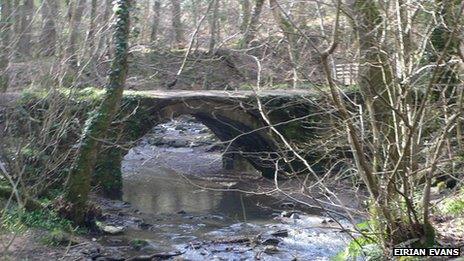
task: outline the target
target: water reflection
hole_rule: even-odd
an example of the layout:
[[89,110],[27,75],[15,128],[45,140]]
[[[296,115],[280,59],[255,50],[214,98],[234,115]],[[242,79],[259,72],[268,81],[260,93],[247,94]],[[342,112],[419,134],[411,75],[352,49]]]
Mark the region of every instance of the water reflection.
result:
[[233,219],[245,221],[252,219],[258,219],[269,218],[272,211],[259,208],[257,205],[261,205],[264,201],[270,201],[269,197],[254,195],[244,195],[243,193],[232,191],[215,191],[201,188],[191,183],[200,182],[193,180],[190,182],[171,169],[158,166],[145,166],[140,168],[135,172],[125,174],[123,190],[124,194],[123,199],[144,213],[157,214],[163,214],[176,213],[180,211],[184,211],[189,213],[206,214],[218,214],[226,216]]

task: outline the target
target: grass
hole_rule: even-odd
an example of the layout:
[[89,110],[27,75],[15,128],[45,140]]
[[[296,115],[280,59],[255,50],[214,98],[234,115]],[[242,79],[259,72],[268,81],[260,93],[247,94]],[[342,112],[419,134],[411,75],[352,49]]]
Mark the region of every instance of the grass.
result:
[[58,230],[70,232],[76,230],[70,221],[62,218],[58,216],[58,214],[48,209],[32,211],[26,211],[15,206],[10,208],[11,209],[6,209],[1,212],[1,222],[0,227],[4,230],[18,232],[23,232],[30,228],[37,228],[52,231]]
[[443,203],[440,208],[443,213],[446,214],[456,216],[463,215],[464,213],[464,195],[460,195],[460,196],[453,198],[445,199]]
[[8,209],[4,209],[0,214],[1,221],[0,226],[0,233],[7,233],[11,232],[17,234],[22,234],[31,229],[36,230],[40,230],[44,231],[38,239],[42,244],[52,246],[66,245],[74,243],[73,235],[78,234],[84,234],[88,232],[86,229],[74,227],[71,221],[59,217],[56,212],[46,209],[34,211],[26,211],[15,206]]
[[88,232],[87,230],[74,227],[70,221],[59,217],[57,213],[47,209],[36,211],[26,211],[15,206],[8,209],[4,209],[0,214],[1,221],[0,226],[0,234],[12,233],[20,235],[32,230],[36,236],[35,239],[43,245],[54,246],[70,245],[79,243],[78,239],[75,235],[82,235]]

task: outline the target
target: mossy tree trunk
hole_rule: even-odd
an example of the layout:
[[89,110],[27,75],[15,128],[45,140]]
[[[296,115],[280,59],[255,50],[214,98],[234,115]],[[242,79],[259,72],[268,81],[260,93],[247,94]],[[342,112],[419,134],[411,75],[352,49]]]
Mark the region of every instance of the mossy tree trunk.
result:
[[115,34],[114,32],[115,51],[105,95],[100,106],[92,117],[88,121],[80,142],[77,158],[73,164],[70,171],[65,198],[69,206],[69,210],[68,217],[72,219],[76,224],[84,224],[88,197],[91,186],[92,175],[97,161],[97,156],[102,140],[106,138],[107,131],[110,126],[113,119],[120,107],[123,91],[128,69],[127,59],[130,22],[129,10],[130,8],[130,0],[118,0],[115,4],[114,10],[116,17]]
[[96,167],[94,177],[94,184],[100,188],[100,192],[103,196],[108,197],[114,199],[120,199],[122,195],[122,171],[121,171],[123,156],[124,154],[123,149],[116,147],[111,146],[103,150],[99,154],[98,161]]
[[[389,101],[389,95],[393,77],[389,65],[388,58],[385,54],[381,38],[383,22],[378,5],[375,1],[357,0],[354,7],[357,15],[357,34],[359,43],[360,57],[359,80],[359,87],[365,100],[366,105],[369,115],[374,147],[380,148],[383,142],[382,138],[387,138],[386,132],[382,134],[382,130],[388,130],[391,125],[391,118],[390,109],[384,101]],[[380,171],[382,155],[380,150],[375,152],[373,159],[373,163],[374,171]],[[376,98],[380,96],[384,99]]]
[[[97,4],[97,0],[92,0],[91,3],[91,8],[90,23],[89,28],[87,34],[87,43],[89,51],[89,56],[91,60],[92,66],[95,66],[95,60],[94,62],[95,54],[94,48],[95,46],[95,38],[97,31]],[[93,70],[94,68],[95,67],[91,68]]]

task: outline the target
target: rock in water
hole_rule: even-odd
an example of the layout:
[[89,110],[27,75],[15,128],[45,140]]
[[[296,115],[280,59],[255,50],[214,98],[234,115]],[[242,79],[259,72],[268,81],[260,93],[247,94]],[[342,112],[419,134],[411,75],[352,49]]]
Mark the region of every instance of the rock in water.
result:
[[292,213],[287,211],[283,211],[280,216],[283,217],[287,217],[287,218],[291,216]]
[[280,250],[275,246],[269,245],[264,248],[264,252],[268,254],[273,254],[278,252]]
[[280,230],[278,230],[270,234],[273,236],[278,237],[288,237],[289,233],[288,234],[288,230],[284,229]]
[[266,239],[263,241],[262,242],[263,245],[272,246],[277,246],[280,242],[280,240],[276,238],[270,238]]
[[101,227],[102,231],[108,234],[112,234],[113,235],[123,233],[126,227],[120,226],[105,225]]

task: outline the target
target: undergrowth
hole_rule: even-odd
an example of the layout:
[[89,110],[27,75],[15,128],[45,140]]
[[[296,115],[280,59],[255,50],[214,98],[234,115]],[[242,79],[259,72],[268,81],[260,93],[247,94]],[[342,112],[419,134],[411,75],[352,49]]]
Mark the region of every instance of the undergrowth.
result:
[[82,229],[76,229],[69,220],[64,219],[58,216],[59,215],[55,212],[47,209],[31,211],[26,211],[15,206],[8,209],[4,209],[1,213],[1,219],[0,228],[3,230],[17,232],[23,232],[30,228],[35,228],[42,229],[50,231],[57,231],[57,230],[69,232],[82,232]]
[[462,193],[460,196],[452,198],[445,199],[443,203],[440,208],[443,213],[446,214],[454,216],[464,215],[464,196]]

